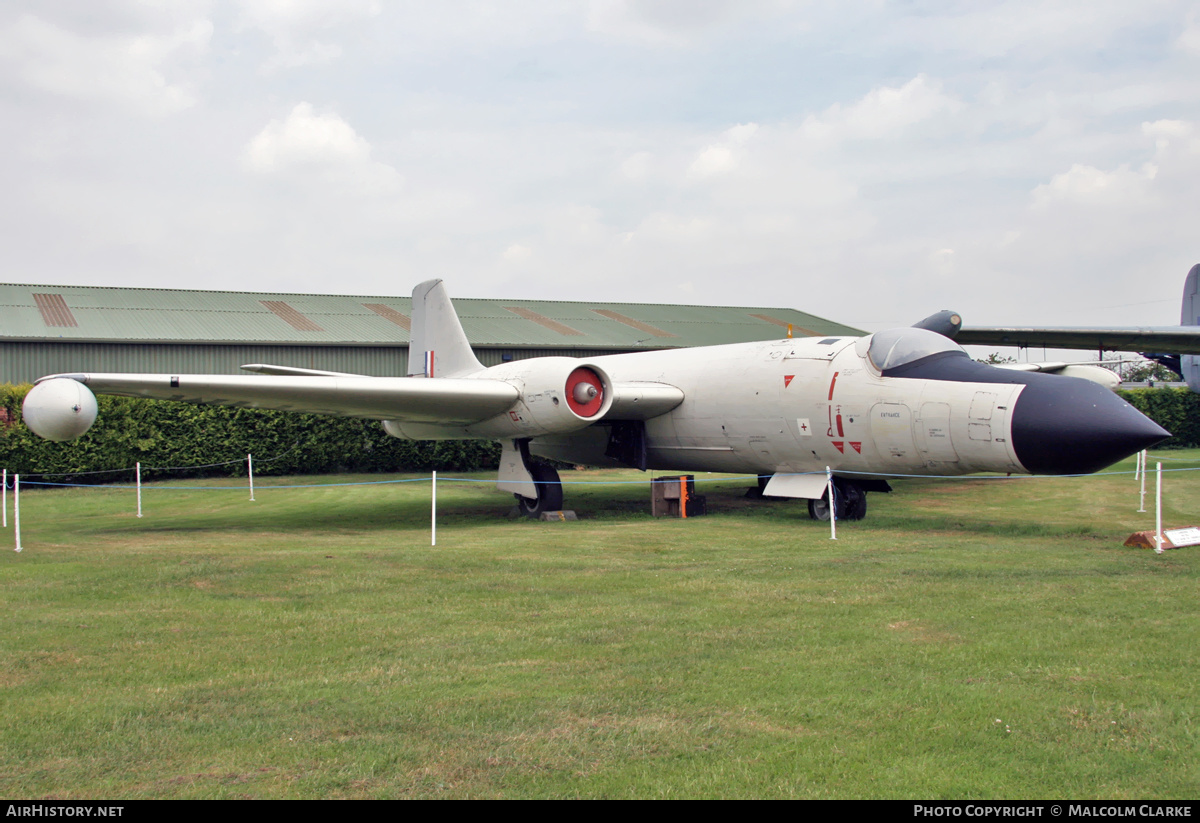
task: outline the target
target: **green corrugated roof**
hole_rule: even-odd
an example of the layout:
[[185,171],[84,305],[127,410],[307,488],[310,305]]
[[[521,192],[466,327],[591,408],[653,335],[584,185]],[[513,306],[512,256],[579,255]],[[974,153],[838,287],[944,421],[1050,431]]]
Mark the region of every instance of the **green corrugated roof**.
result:
[[[369,308],[368,304],[381,305],[410,317],[412,300],[408,297],[320,295],[14,284],[0,284],[0,340],[122,342],[318,344],[339,345],[407,345],[410,336],[406,329]],[[453,298],[468,338],[475,347],[572,348],[629,350],[718,344],[785,337],[787,322],[795,326],[795,336],[863,334],[859,330],[792,309],[776,307],[725,307],[623,303],[509,300]]]

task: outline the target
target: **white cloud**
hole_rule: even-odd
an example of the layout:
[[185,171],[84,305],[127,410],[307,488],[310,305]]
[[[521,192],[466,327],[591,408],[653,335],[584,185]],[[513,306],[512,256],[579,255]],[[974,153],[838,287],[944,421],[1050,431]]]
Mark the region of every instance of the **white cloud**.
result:
[[502,258],[509,263],[522,263],[528,260],[532,254],[532,250],[527,246],[519,244],[511,244],[502,254]]
[[16,63],[16,72],[25,83],[40,90],[63,96],[118,103],[153,115],[169,114],[193,106],[195,95],[185,84],[169,82],[166,77],[167,64],[178,58],[200,55],[207,50],[213,31],[212,23],[206,19],[194,19],[165,34],[104,34],[85,36],[60,27],[31,14],[24,14],[0,33],[0,59]]
[[729,172],[737,167],[737,161],[732,149],[724,145],[713,145],[701,151],[689,169],[689,176],[698,177],[708,177]]
[[[1142,124],[1140,131],[1145,137],[1154,139],[1154,157],[1136,168],[1127,163],[1106,171],[1087,164],[1076,163],[1067,171],[1054,175],[1049,182],[1038,186],[1032,191],[1031,206],[1035,209],[1047,209],[1058,203],[1069,203],[1077,206],[1119,208],[1126,211],[1144,206],[1149,199],[1155,196],[1160,183],[1170,186],[1183,177],[1200,171],[1200,143],[1193,124],[1179,120],[1159,120]],[[1160,181],[1160,171],[1166,168],[1166,181]]]
[[929,257],[929,262],[934,274],[940,277],[950,277],[955,275],[956,271],[954,249],[948,248],[935,250]]
[[340,44],[329,40],[331,35],[335,37],[348,26],[379,15],[382,8],[378,0],[343,0],[333,3],[322,0],[241,0],[241,9],[236,25],[237,30],[258,29],[270,39],[275,52],[262,64],[265,71],[331,63],[342,56],[344,50]]
[[1160,121],[1142,123],[1142,132],[1147,135],[1167,139],[1171,138],[1188,137],[1193,131],[1191,124],[1180,120],[1158,120]]
[[736,125],[722,134],[720,142],[709,146],[699,153],[689,168],[688,177],[702,178],[725,174],[735,170],[741,161],[738,149],[746,144],[758,130],[758,125],[754,123]]
[[1146,196],[1148,185],[1157,174],[1157,166],[1148,162],[1140,170],[1134,171],[1124,164],[1108,172],[1084,164],[1075,164],[1066,172],[1054,176],[1049,183],[1037,186],[1032,193],[1032,207],[1036,209],[1046,209],[1056,202],[1066,202],[1083,205],[1127,206],[1132,199],[1140,199]]
[[296,105],[285,121],[273,120],[247,145],[244,156],[246,168],[259,173],[269,173],[297,166],[356,164],[368,161],[370,157],[370,145],[354,129],[336,114],[316,114],[310,103],[302,102]]
[[621,165],[621,173],[623,177],[631,181],[644,181],[650,174],[654,157],[649,152],[640,151],[626,158]]
[[244,147],[242,158],[243,167],[252,172],[263,175],[282,175],[302,179],[316,176],[325,181],[349,185],[363,193],[383,194],[394,190],[401,178],[392,167],[371,160],[371,145],[344,120],[334,113],[317,113],[309,103],[302,102],[296,105],[285,120],[273,120]]
[[880,139],[894,137],[914,125],[959,108],[962,103],[941,90],[940,84],[920,74],[899,88],[884,86],[873,89],[857,102],[847,107],[835,103],[819,115],[806,118],[800,128],[801,137],[824,142],[834,142],[846,139]]
[[1189,16],[1185,30],[1183,31],[1177,41],[1178,46],[1185,50],[1194,54],[1200,54],[1200,15],[1193,14]]
[[708,33],[727,29],[740,21],[785,13],[797,4],[788,0],[588,0],[587,29],[598,33],[655,44],[680,46]]

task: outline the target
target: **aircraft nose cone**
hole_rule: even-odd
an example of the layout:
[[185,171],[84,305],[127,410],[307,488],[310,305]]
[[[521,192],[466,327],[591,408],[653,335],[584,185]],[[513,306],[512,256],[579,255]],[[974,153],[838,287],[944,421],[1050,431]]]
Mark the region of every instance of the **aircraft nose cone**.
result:
[[1022,465],[1033,474],[1082,474],[1098,471],[1130,455],[1170,437],[1170,433],[1138,411],[1108,389],[1086,380],[1048,375],[1028,375],[1044,379],[1029,380],[1014,406],[1012,421],[1013,447]]

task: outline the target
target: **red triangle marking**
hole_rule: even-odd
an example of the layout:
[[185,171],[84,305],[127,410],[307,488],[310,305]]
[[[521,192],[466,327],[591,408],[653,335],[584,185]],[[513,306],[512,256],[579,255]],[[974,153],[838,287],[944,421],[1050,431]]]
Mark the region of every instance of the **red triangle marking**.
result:
[[785,388],[789,386],[791,381],[793,380],[795,375],[785,375],[784,378]]
[[841,452],[844,453],[844,443],[841,441],[833,441],[833,445]]
[[856,452],[861,454],[861,442],[850,442],[849,446],[850,445]]

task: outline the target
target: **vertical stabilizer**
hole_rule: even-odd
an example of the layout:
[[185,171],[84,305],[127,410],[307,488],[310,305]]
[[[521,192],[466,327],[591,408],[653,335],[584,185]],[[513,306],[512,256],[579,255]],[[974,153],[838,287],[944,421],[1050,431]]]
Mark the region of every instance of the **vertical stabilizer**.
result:
[[408,371],[410,375],[437,377],[459,376],[485,368],[475,357],[458,317],[441,280],[435,279],[420,283],[414,288],[412,296],[412,315]]
[[[1200,326],[1200,295],[1198,291],[1200,276],[1200,263],[1191,268],[1186,278],[1183,293],[1181,313],[1181,326]],[[1192,391],[1200,393],[1200,357],[1193,355],[1183,355],[1180,359],[1182,376]]]

